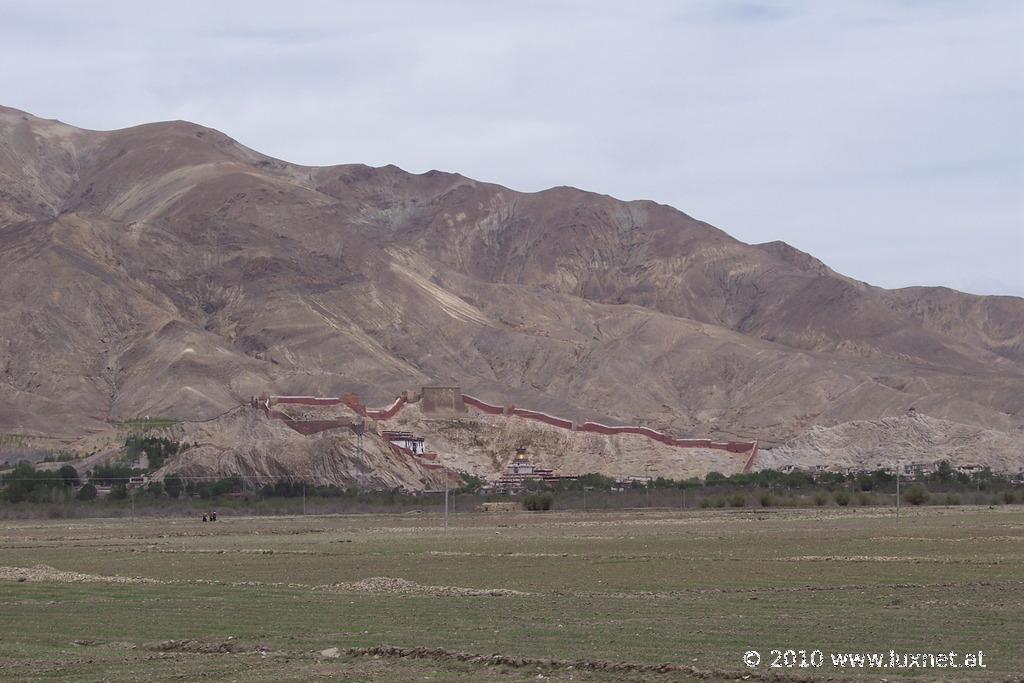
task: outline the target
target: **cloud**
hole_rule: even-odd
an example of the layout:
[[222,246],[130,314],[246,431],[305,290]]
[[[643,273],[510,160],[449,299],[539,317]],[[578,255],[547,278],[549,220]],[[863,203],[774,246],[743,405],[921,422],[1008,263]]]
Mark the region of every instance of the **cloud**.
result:
[[649,198],[673,205],[750,242],[784,239],[848,274],[886,286],[944,284],[986,293],[1024,293],[1024,74],[1021,42],[1024,8],[1019,2],[647,2],[629,5],[610,2],[441,3],[223,2],[129,3],[36,2],[7,7],[0,29],[0,91],[3,103],[86,127],[106,129],[180,117],[213,126],[266,153],[304,164],[394,163],[416,173],[439,167],[529,192],[564,183],[625,198]]

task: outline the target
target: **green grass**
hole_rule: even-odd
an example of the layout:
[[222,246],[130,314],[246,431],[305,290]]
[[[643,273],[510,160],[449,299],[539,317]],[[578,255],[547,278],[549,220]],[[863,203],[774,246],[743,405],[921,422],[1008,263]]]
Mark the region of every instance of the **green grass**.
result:
[[127,436],[144,436],[156,434],[170,434],[170,429],[180,422],[172,418],[154,417],[148,418],[139,418],[127,420],[117,423],[117,428]]
[[[321,658],[316,654],[327,647],[421,646],[518,657],[685,664],[724,678],[747,673],[739,659],[745,650],[901,651],[930,652],[984,650],[989,667],[977,680],[1021,671],[1020,625],[1024,606],[1024,509],[1014,508],[912,509],[898,526],[885,509],[512,514],[458,514],[445,535],[435,515],[230,518],[209,525],[185,519],[95,520],[5,522],[0,531],[0,567],[44,565],[91,575],[149,577],[163,584],[0,582],[0,667],[18,680],[196,679],[219,680],[537,680],[689,680],[680,674],[616,673],[535,667],[513,668],[434,659]],[[426,586],[516,589],[528,596],[385,594],[323,587],[380,576],[398,577]],[[155,644],[171,639],[193,639],[207,647],[239,642],[237,653],[163,652]],[[782,673],[821,678],[857,676],[828,666]],[[966,674],[924,670],[921,677],[962,680]],[[864,679],[903,678],[908,674],[875,671]]]

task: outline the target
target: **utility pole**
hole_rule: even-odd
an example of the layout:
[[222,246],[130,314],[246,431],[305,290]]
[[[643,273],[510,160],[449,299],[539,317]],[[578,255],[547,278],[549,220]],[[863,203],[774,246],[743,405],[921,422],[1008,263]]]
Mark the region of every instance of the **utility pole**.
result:
[[359,459],[362,460],[363,454],[363,437],[365,430],[365,423],[361,421],[352,425],[352,429],[355,433],[357,437],[357,450]]
[[896,521],[899,525],[900,517],[900,480],[901,476],[900,467],[900,463],[901,462],[897,461],[896,474]]
[[303,487],[302,500],[302,513],[304,517],[306,514],[306,486],[304,483]]
[[448,528],[449,502],[449,481],[446,471],[445,476],[444,501],[444,530],[447,535]]
[[130,497],[131,521],[134,522],[134,488],[130,493]]

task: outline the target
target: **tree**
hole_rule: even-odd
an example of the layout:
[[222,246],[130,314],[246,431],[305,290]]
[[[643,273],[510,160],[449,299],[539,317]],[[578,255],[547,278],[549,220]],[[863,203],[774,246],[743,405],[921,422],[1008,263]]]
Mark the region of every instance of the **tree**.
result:
[[269,484],[264,485],[260,491],[261,495],[265,497],[297,497],[301,496],[306,485],[302,482],[295,482],[284,480],[277,480],[273,485]]
[[582,489],[588,487],[597,490],[609,490],[615,486],[615,479],[607,476],[596,473],[587,473],[577,478],[578,488]]
[[935,473],[937,478],[941,482],[947,482],[953,478],[954,474],[953,468],[947,460],[944,460],[939,463]]
[[147,437],[136,435],[131,435],[125,440],[126,456],[129,460],[135,461],[140,455],[146,455],[148,470],[153,471],[162,467],[166,459],[175,455],[179,452],[179,444],[162,437]]
[[783,485],[791,489],[795,489],[806,488],[812,486],[814,482],[813,477],[808,473],[802,470],[796,469],[782,477]]
[[119,482],[123,483],[128,481],[132,477],[144,474],[146,470],[131,468],[129,465],[116,463],[97,465],[94,469],[91,476],[91,480],[97,483],[111,485],[115,484]]
[[476,476],[466,472],[460,472],[460,476],[463,484],[460,488],[456,489],[456,492],[461,493],[475,493],[484,484],[484,480]]
[[238,492],[242,491],[243,485],[241,477],[234,475],[228,477],[222,478],[216,481],[210,488],[210,495],[215,497],[230,493]]
[[712,485],[718,483],[722,483],[726,478],[724,475],[716,471],[709,471],[705,477],[705,483],[708,485]]
[[872,487],[876,490],[886,488],[895,483],[895,476],[883,469],[876,469],[871,474],[874,486]]
[[528,479],[523,482],[523,488],[528,491],[541,491],[546,489],[549,487],[543,479]]
[[846,477],[843,473],[839,472],[824,471],[817,474],[816,478],[817,482],[827,486],[834,486],[843,484],[846,480]]
[[127,485],[123,482],[118,482],[112,486],[110,493],[110,498],[116,500],[125,500],[128,496]]
[[922,484],[913,484],[906,492],[903,497],[909,503],[916,506],[925,503],[930,497],[930,493]]
[[58,475],[62,478],[64,486],[67,487],[78,486],[81,482],[76,469],[70,465],[63,465],[58,471]]
[[82,501],[89,501],[94,500],[97,496],[97,490],[95,486],[89,483],[85,483],[77,492],[76,499]]
[[181,494],[184,488],[184,483],[181,478],[177,475],[172,474],[164,478],[163,483],[165,490],[170,497],[177,499]]
[[523,504],[526,509],[532,511],[546,511],[552,508],[554,500],[554,495],[548,492],[546,493],[536,493],[528,495],[524,498]]
[[48,470],[36,470],[28,461],[21,461],[7,474],[2,478],[5,485],[5,495],[8,501],[15,503],[28,500],[45,501],[51,499],[51,489],[63,486],[64,480],[56,471]]
[[34,487],[36,471],[32,465],[26,461],[22,461],[17,464],[10,473],[4,475],[3,479],[5,486],[5,493],[7,500],[13,503],[17,503],[26,500]]
[[972,473],[972,479],[979,491],[990,490],[993,477],[993,474],[990,467],[986,467],[979,471]]

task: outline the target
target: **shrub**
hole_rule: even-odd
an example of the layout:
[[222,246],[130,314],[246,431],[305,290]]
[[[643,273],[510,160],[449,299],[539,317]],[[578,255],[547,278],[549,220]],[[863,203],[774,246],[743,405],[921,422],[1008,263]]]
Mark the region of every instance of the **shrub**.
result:
[[533,511],[547,511],[552,509],[554,500],[554,496],[548,491],[543,493],[536,493],[530,494],[525,497],[523,503],[526,510]]
[[861,492],[857,497],[857,501],[858,505],[863,506],[871,506],[875,504],[875,500],[873,496],[865,492]]
[[945,505],[951,506],[960,505],[961,503],[961,499],[959,495],[954,493],[948,493],[945,497]]
[[746,499],[744,495],[740,494],[733,494],[729,499],[729,505],[732,507],[744,507],[746,504]]
[[851,500],[851,496],[848,492],[844,491],[837,491],[834,496],[835,502],[840,506],[848,506]]
[[700,500],[699,505],[700,508],[709,508],[713,507],[713,499],[704,497]]
[[717,508],[724,508],[726,505],[726,499],[720,496],[714,499],[714,506]]
[[97,496],[97,490],[95,486],[89,483],[85,483],[78,491],[76,495],[76,499],[82,501],[89,501],[94,500]]
[[825,506],[828,501],[828,496],[823,492],[818,491],[814,495],[814,499],[815,505],[819,506]]
[[1003,499],[1006,504],[1013,504],[1016,500],[1014,492],[1011,490],[1006,490],[1003,495]]
[[184,483],[178,475],[168,475],[163,481],[164,489],[169,496],[175,499],[179,497],[184,488]]
[[109,494],[111,499],[120,500],[125,500],[128,496],[127,486],[124,482],[120,482],[113,485]]
[[760,497],[760,503],[762,507],[776,507],[779,503],[778,499],[770,492],[764,492]]
[[916,506],[924,503],[928,501],[930,497],[930,493],[922,484],[913,484],[903,495],[904,499],[911,504]]

